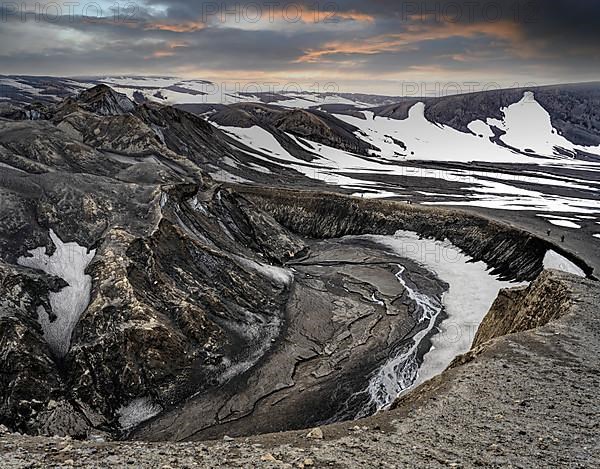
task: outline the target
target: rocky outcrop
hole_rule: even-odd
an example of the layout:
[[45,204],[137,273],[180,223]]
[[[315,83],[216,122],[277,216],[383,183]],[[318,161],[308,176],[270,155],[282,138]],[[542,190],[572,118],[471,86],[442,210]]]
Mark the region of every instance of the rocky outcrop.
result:
[[57,108],[58,113],[65,115],[73,111],[73,108],[81,108],[87,111],[98,115],[107,116],[114,116],[132,113],[135,109],[135,104],[125,95],[114,90],[106,85],[98,85],[83,91],[75,97],[64,100]]
[[[50,284],[46,276],[27,270],[7,276],[0,285],[0,293],[5,299],[0,308],[3,351],[2,370],[6,378],[1,421],[12,428],[36,434],[50,432],[84,437],[93,428],[118,434],[122,409],[139,398],[150,399],[154,406],[169,407],[200,390],[220,384],[232,367],[249,367],[266,351],[264,347],[279,333],[282,321],[282,309],[287,297],[287,284],[273,279],[269,272],[269,261],[280,264],[304,251],[304,244],[294,236],[286,233],[267,214],[260,214],[247,200],[220,189],[210,193],[198,192],[198,185],[168,186],[148,200],[152,209],[136,218],[135,211],[127,209],[121,215],[117,200],[106,194],[112,209],[92,214],[87,210],[73,212],[73,217],[60,223],[47,222],[57,215],[44,211],[45,205],[61,211],[61,204],[42,199],[38,207],[38,220],[46,226],[54,226],[64,239],[77,239],[85,245],[96,245],[97,254],[88,271],[93,280],[91,300],[76,326],[65,360],[53,356],[40,330],[36,309],[50,285],[56,290],[65,286],[57,280]],[[60,185],[52,192],[66,196]],[[71,180],[71,187],[77,187],[77,178]],[[23,416],[21,408],[34,413]],[[9,246],[19,243],[11,237]],[[104,202],[96,198],[96,208]],[[110,218],[104,213],[113,213],[117,218]],[[43,239],[43,229],[37,228],[38,232]],[[120,226],[112,224],[119,218]]]
[[64,391],[64,386],[48,345],[42,336],[41,328],[37,321],[37,309],[41,306],[49,308],[48,293],[64,287],[64,283],[60,279],[52,278],[0,262],[0,385],[0,422],[22,432],[27,432],[36,426],[32,423],[38,418],[38,413],[43,410],[46,401],[59,395]]
[[496,337],[529,330],[542,326],[566,313],[569,309],[573,301],[572,292],[569,288],[567,283],[550,271],[545,271],[527,287],[502,290],[481,324],[473,341],[473,347],[475,348]]
[[448,240],[476,261],[483,261],[490,267],[492,274],[498,274],[503,279],[522,281],[535,279],[543,270],[543,259],[549,248],[557,251],[582,268],[587,275],[592,275],[592,269],[582,260],[558,247],[527,232],[495,221],[456,210],[446,210],[403,203],[353,198],[335,194],[270,189],[243,189],[246,193],[285,227],[304,236],[321,239],[363,234],[393,234],[399,230],[413,231],[424,237],[429,237],[441,240]]
[[[219,225],[229,224],[232,228],[204,229],[198,212],[181,208],[172,194],[162,208],[163,216],[155,231],[148,237],[136,238],[124,231],[115,229],[108,233],[90,270],[94,280],[92,300],[76,329],[68,359],[68,368],[72,383],[72,394],[104,416],[115,416],[122,405],[141,397],[149,397],[163,407],[169,407],[193,393],[222,384],[223,376],[234,365],[249,366],[260,357],[259,350],[280,332],[283,306],[287,297],[287,285],[275,281],[234,256],[257,258],[257,253],[224,243],[230,249],[222,250],[220,238],[232,236],[235,228],[239,237],[249,238],[249,233],[226,217],[227,211],[217,217]],[[279,239],[265,237],[262,241],[274,258],[274,249],[293,257],[304,245],[279,233]],[[228,196],[219,194],[214,201],[204,202],[204,210],[214,213],[220,208],[219,200]]]

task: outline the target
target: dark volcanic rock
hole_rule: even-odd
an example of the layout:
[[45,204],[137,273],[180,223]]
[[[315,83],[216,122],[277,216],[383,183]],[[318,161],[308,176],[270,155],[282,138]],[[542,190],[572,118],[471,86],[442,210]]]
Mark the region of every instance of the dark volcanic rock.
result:
[[419,309],[410,294],[398,283],[399,262],[408,267],[405,276],[410,283],[418,281],[420,289],[437,302],[448,287],[432,273],[367,241],[346,239],[311,243],[310,254],[289,264],[296,271],[285,313],[286,325],[270,353],[252,369],[220,387],[201,392],[181,406],[171,409],[135,430],[131,436],[135,439],[156,440],[199,440],[307,428],[332,420],[352,419],[357,415],[375,412],[376,408],[367,389],[371,370],[376,370],[396,351],[412,345],[414,336],[422,327]]
[[40,413],[46,409],[47,402],[51,399],[60,399],[65,389],[58,367],[42,334],[41,328],[37,321],[38,307],[43,306],[49,309],[48,298],[49,291],[56,291],[65,286],[64,282],[56,278],[48,278],[23,268],[15,267],[0,262],[0,359],[0,423],[5,424],[21,432],[37,433],[42,425],[46,425],[45,418],[40,419]]
[[11,264],[35,248],[44,247],[49,257],[57,250],[48,233],[53,229],[59,239],[96,250],[87,272],[92,278],[91,300],[77,321],[65,358],[52,355],[38,321],[38,305],[54,315],[48,296],[68,286],[63,279],[2,263],[0,339],[3,343],[0,421],[23,432],[84,436],[93,428],[119,434],[127,407],[143,400],[152,409],[168,408],[198,390],[216,385],[253,365],[264,354],[281,327],[281,313],[287,297],[288,284],[272,273],[271,263],[280,264],[304,251],[305,245],[243,197],[217,187],[198,165],[207,162],[216,163],[230,152],[214,128],[191,113],[155,105],[135,107],[106,87],[97,87],[57,106],[50,121],[0,121],[0,159],[5,166],[0,174],[1,216],[0,257]]
[[95,114],[106,116],[112,116],[121,115],[133,112],[135,109],[135,105],[126,95],[117,92],[105,85],[99,85],[83,91],[75,99],[67,99],[59,106],[59,110],[64,113],[68,109],[75,103],[75,105]]
[[473,349],[488,341],[501,336],[533,329],[543,326],[553,320],[557,319],[568,311],[572,304],[573,298],[572,292],[561,278],[549,271],[544,271],[536,280],[526,287],[502,290],[478,330],[473,342]]
[[315,238],[335,238],[348,235],[371,234],[392,234],[400,230],[413,231],[422,236],[442,240],[447,239],[466,253],[473,259],[483,261],[490,267],[492,274],[497,274],[503,279],[523,281],[535,279],[543,270],[543,258],[548,250],[552,249],[566,256],[591,276],[593,269],[582,260],[561,248],[514,227],[460,211],[441,210],[437,208],[393,202],[358,199],[330,193],[319,194],[299,191],[252,189],[245,189],[246,193],[285,227],[304,236]]

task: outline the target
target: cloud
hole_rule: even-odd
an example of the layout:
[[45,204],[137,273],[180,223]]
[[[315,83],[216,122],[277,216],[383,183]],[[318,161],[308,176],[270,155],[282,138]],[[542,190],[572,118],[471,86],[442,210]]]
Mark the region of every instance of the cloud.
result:
[[[340,0],[329,2],[302,1],[291,4],[285,1],[236,1],[146,0],[135,4],[135,9],[115,11],[111,2],[101,0],[102,14],[85,14],[81,7],[52,19],[29,16],[0,9],[0,63],[3,73],[74,74],[174,73],[211,78],[207,75],[230,76],[241,73],[266,79],[326,77],[344,82],[365,83],[368,76],[391,80],[414,79],[420,75],[467,79],[486,76],[491,80],[514,76],[530,76],[534,80],[587,80],[600,70],[600,2],[581,0],[553,0],[545,2],[525,0],[463,1]],[[35,2],[28,2],[23,8],[29,12],[36,8]]]
[[402,33],[381,35],[346,41],[333,41],[316,50],[309,50],[296,61],[301,62],[315,62],[326,60],[328,56],[355,54],[361,55],[365,54],[369,55],[393,51],[398,52],[411,49],[418,50],[420,42],[452,38],[453,37],[470,37],[482,35],[497,39],[505,40],[515,43],[523,36],[515,23],[505,22],[460,25],[455,23],[429,24],[411,24],[406,27],[406,31]]
[[143,29],[147,31],[157,30],[162,31],[168,31],[178,33],[188,33],[198,31],[203,29],[207,27],[207,25],[201,21],[186,21],[178,22],[161,21],[153,23],[153,22],[143,24]]

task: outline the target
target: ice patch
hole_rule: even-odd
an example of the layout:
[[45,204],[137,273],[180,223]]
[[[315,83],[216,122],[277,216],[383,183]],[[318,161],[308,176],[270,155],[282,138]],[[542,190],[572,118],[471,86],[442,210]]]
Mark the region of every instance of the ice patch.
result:
[[[398,197],[399,195],[398,193],[394,192],[379,190],[371,190],[367,189],[362,192],[357,192],[352,194],[353,197],[358,197],[368,199],[378,199],[385,198]],[[356,187],[353,185],[347,186],[348,188]]]
[[489,125],[481,120],[475,120],[468,124],[467,128],[477,136],[490,138],[494,137],[494,133]]
[[208,215],[208,212],[203,202],[199,201],[197,196],[194,196],[189,202],[192,209],[201,213],[204,215]]
[[142,397],[134,400],[118,409],[117,413],[119,417],[119,424],[123,430],[129,430],[135,428],[141,423],[159,414],[162,410],[161,406],[152,402],[152,400],[148,397]]
[[[500,289],[515,286],[509,282],[501,281],[488,273],[486,264],[482,262],[473,262],[457,248],[448,242],[420,239],[416,233],[399,231],[395,236],[368,236],[364,237],[390,248],[399,255],[413,260],[436,273],[440,279],[449,284],[449,288],[442,300],[447,317],[439,324],[439,332],[431,337],[432,348],[423,356],[423,362],[419,369],[416,359],[416,346],[399,356],[391,358],[372,379],[369,389],[372,401],[377,404],[378,409],[384,408],[395,400],[400,393],[419,384],[444,371],[455,357],[468,351],[478,327],[496,298]],[[414,337],[419,342],[431,334],[440,306],[435,301],[409,288],[402,276],[402,268],[397,277],[423,312],[421,321],[428,321],[424,333]]]
[[577,275],[583,277],[587,277],[584,271],[572,262],[556,252],[550,249],[546,254],[543,263],[545,269],[553,269],[558,270]]
[[50,257],[46,253],[46,248],[42,247],[29,251],[30,257],[20,257],[17,261],[19,265],[36,269],[61,278],[69,285],[56,293],[51,292],[49,296],[52,315],[57,319],[52,319],[42,306],[38,311],[38,319],[44,332],[44,336],[50,347],[57,356],[62,357],[66,355],[70,347],[72,333],[81,315],[89,305],[91,292],[92,278],[84,272],[96,254],[94,250],[88,252],[87,247],[79,246],[76,242],[63,243],[53,230],[50,230],[50,237],[56,248],[54,253]]

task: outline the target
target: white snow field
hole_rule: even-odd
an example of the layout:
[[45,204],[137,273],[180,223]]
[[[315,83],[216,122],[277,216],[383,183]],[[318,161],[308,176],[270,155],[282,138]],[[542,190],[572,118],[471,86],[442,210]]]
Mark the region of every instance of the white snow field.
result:
[[[401,120],[376,116],[371,112],[364,112],[366,120],[352,116],[336,114],[336,117],[360,129],[355,135],[365,141],[381,149],[372,153],[388,160],[417,160],[466,162],[483,160],[492,162],[521,163],[532,162],[533,159],[492,143],[488,138],[482,138],[477,135],[461,132],[450,127],[434,123],[427,120],[424,114],[426,104],[419,102],[409,109],[407,119]],[[400,141],[406,146],[405,150],[393,140]]]
[[[600,156],[600,147],[585,147],[576,145],[561,136],[552,126],[548,112],[535,100],[535,94],[527,92],[520,101],[501,110],[504,116],[502,120],[477,120],[469,124],[470,133],[428,121],[424,116],[425,105],[419,102],[411,108],[407,119],[401,120],[378,117],[369,111],[362,111],[366,119],[348,115],[334,114],[338,118],[358,128],[357,137],[380,148],[367,157],[340,150],[287,134],[302,149],[314,155],[314,159],[309,162],[294,157],[267,131],[257,126],[250,128],[218,127],[240,142],[252,148],[247,154],[253,158],[255,167],[266,161],[293,169],[313,179],[352,190],[354,195],[369,198],[407,198],[403,184],[411,184],[410,178],[444,180],[459,186],[462,195],[445,196],[431,191],[430,196],[439,196],[442,200],[422,202],[431,205],[474,206],[493,209],[588,215],[600,213],[600,180],[586,176],[600,170],[600,163],[572,158],[576,149]],[[476,162],[523,164],[530,165],[526,172],[516,173],[497,167],[488,171],[457,168],[435,169],[410,164],[410,160],[463,163]],[[491,141],[491,124],[506,132],[502,137],[505,147]],[[568,173],[556,173],[556,169],[569,169]],[[385,180],[377,180],[376,175],[386,176]],[[563,189],[571,191],[567,196]]]
[[[170,105],[183,104],[233,104],[243,102],[260,102],[259,93],[267,93],[274,92],[282,98],[269,104],[290,108],[308,108],[331,104],[344,104],[361,107],[369,107],[368,103],[351,100],[333,93],[323,93],[315,91],[303,91],[300,85],[288,86],[283,86],[281,90],[271,84],[226,82],[218,83],[202,80],[192,80],[173,77],[146,77],[122,76],[97,78],[96,82],[104,83],[112,87],[117,91],[133,98],[134,91],[140,92],[148,100]],[[88,86],[94,86],[95,82]]]
[[[410,108],[407,119],[400,120],[376,116],[371,112],[363,112],[366,119],[336,113],[336,117],[360,129],[356,136],[378,147],[382,150],[373,154],[386,158],[399,158],[414,160],[469,162],[476,161],[515,163],[545,163],[540,157],[550,157],[562,160],[570,160],[560,154],[557,149],[567,150],[574,156],[576,149],[600,156],[600,147],[587,147],[574,144],[563,137],[552,127],[550,114],[536,101],[533,92],[526,92],[520,101],[501,110],[505,118],[501,121],[496,119],[478,120],[471,122],[468,127],[472,134],[459,131],[448,126],[428,121],[425,116],[425,103],[419,102]],[[501,136],[502,142],[511,147],[507,148],[494,143],[489,139],[495,135],[490,126],[494,126],[507,133]],[[398,140],[407,146],[405,150],[393,141]]]
[[[597,194],[600,188],[598,181],[587,181],[576,178],[504,174],[500,172],[469,171],[460,169],[437,170],[413,166],[387,164],[379,157],[368,158],[306,140],[301,140],[287,133],[302,149],[314,154],[314,158],[310,163],[292,156],[275,138],[271,133],[258,126],[247,128],[218,126],[222,131],[254,150],[245,152],[259,162],[266,161],[293,169],[308,177],[355,191],[355,195],[369,197],[402,197],[402,187],[387,185],[368,180],[370,175],[382,174],[390,176],[428,178],[461,183],[466,194],[463,200],[454,200],[429,203],[433,205],[469,205],[508,210],[533,210],[543,212],[564,212],[588,214],[600,212],[600,197],[592,198],[568,197],[548,193],[548,187],[577,189]],[[514,185],[513,181],[528,184],[537,189],[527,189]],[[566,159],[561,161],[569,162],[574,161]],[[464,134],[469,138],[478,138]]]
[[38,320],[42,327],[45,338],[51,349],[57,356],[62,357],[66,355],[70,347],[72,333],[81,315],[89,305],[92,283],[91,277],[84,272],[96,254],[94,250],[90,251],[74,242],[63,243],[53,230],[50,230],[50,237],[55,246],[55,251],[51,256],[47,255],[46,248],[42,247],[29,251],[30,257],[22,257],[18,258],[18,264],[45,272],[63,279],[69,285],[56,293],[50,293],[49,297],[52,315],[56,316],[56,319],[51,319],[50,314],[42,306],[38,310]]
[[505,117],[502,121],[495,119],[488,119],[486,123],[507,132],[499,138],[509,146],[523,152],[532,153],[540,156],[555,157],[559,155],[557,148],[564,149],[575,155],[576,150],[584,151],[595,154],[600,154],[600,147],[587,147],[574,144],[560,135],[558,131],[552,127],[550,115],[536,100],[533,92],[525,92],[523,97],[520,101],[501,110]]

